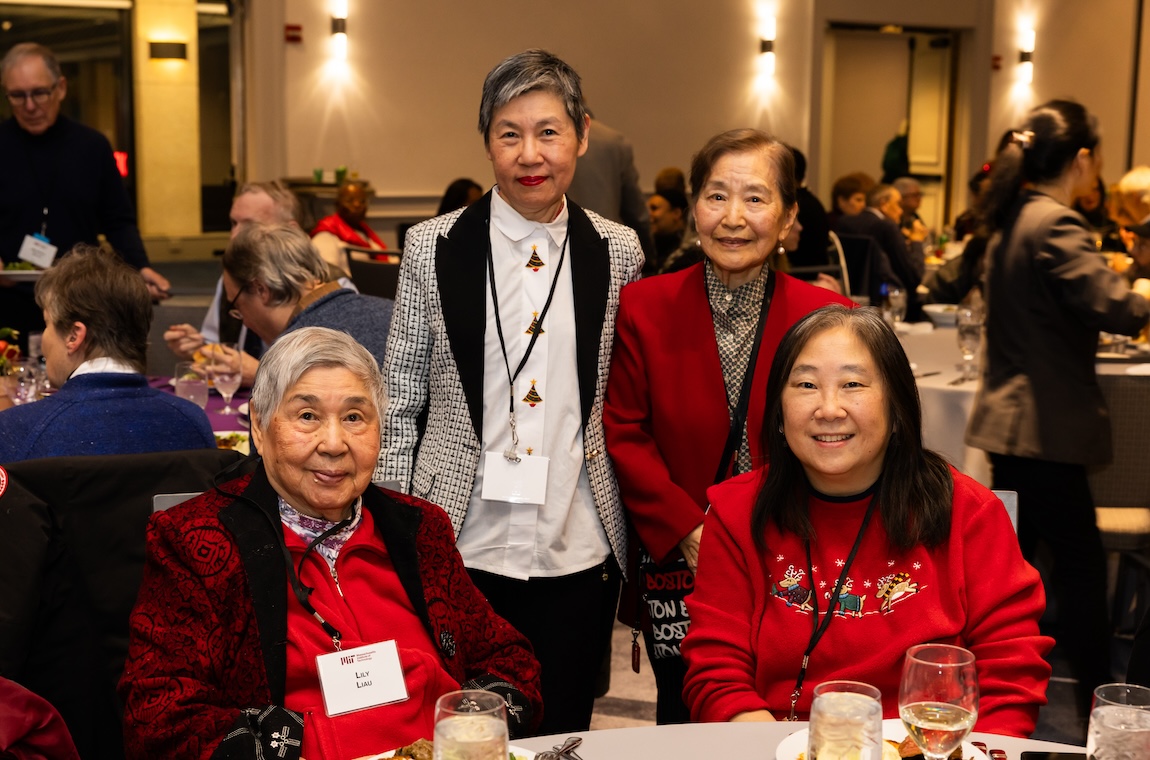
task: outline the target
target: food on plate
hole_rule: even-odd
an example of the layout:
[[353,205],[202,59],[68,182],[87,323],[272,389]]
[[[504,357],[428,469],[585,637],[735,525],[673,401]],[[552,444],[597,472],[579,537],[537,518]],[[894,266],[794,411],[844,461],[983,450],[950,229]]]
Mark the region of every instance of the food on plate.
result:
[[394,758],[408,758],[411,760],[432,760],[433,756],[433,744],[431,740],[422,738],[411,744],[397,749],[394,754]]
[[[432,760],[433,756],[433,741],[421,738],[412,744],[398,749],[394,751],[393,758],[407,758],[410,760]],[[512,752],[509,755],[509,760],[525,760],[525,758]]]
[[34,271],[38,268],[29,262],[23,261],[18,261],[14,262],[7,262],[4,266],[4,270],[13,271]]
[[248,450],[249,437],[247,433],[237,432],[233,433],[215,433],[218,448],[236,450],[246,454]]

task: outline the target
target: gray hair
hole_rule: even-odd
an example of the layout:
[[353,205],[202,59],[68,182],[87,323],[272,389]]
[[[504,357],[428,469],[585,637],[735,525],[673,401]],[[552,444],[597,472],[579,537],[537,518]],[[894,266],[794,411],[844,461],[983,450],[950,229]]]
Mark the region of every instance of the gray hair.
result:
[[263,283],[271,293],[270,305],[276,306],[295,302],[316,283],[327,282],[329,269],[306,234],[296,226],[287,224],[269,225],[244,223],[225,250],[222,262],[224,270],[244,288],[257,281]]
[[552,93],[563,101],[568,115],[574,123],[577,139],[583,141],[587,113],[582,94],[580,77],[574,69],[556,56],[542,49],[531,49],[505,59],[489,72],[484,82],[480,107],[478,127],[483,136],[485,144],[489,144],[489,133],[495,111],[517,98],[530,92],[540,90]]
[[275,180],[266,182],[256,181],[246,183],[241,186],[236,194],[237,198],[243,195],[261,193],[268,195],[273,200],[275,213],[274,222],[285,224],[298,221],[301,215],[301,205],[295,194],[280,180]]
[[879,208],[889,201],[892,195],[896,190],[892,185],[884,184],[878,184],[868,191],[866,198],[867,206],[873,208]]
[[344,368],[363,382],[374,404],[377,415],[382,416],[386,401],[383,378],[378,363],[371,353],[347,333],[323,327],[305,327],[283,334],[261,358],[252,388],[250,403],[253,419],[261,431],[266,431],[268,423],[290,389],[298,383],[305,373],[314,368]]
[[911,193],[920,192],[921,188],[920,183],[915,179],[911,177],[901,177],[894,180],[892,184],[894,188],[898,190],[900,194],[904,196]]
[[52,77],[53,85],[62,78],[62,71],[58,60],[52,51],[45,46],[32,42],[26,42],[12,46],[0,62],[0,80],[4,79],[11,68],[25,57],[34,56],[40,57]]

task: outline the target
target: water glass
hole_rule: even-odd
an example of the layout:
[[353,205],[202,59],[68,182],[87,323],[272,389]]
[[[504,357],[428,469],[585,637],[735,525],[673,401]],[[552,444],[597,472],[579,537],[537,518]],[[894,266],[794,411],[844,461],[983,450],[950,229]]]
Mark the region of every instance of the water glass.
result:
[[963,358],[962,379],[967,380],[977,379],[977,371],[975,360],[981,348],[983,321],[982,310],[960,307],[956,313],[957,341]]
[[39,400],[42,383],[41,371],[39,361],[23,360],[13,364],[11,368],[11,382],[9,393],[14,405],[20,405],[30,403]]
[[434,760],[506,760],[508,756],[508,732],[506,718],[506,703],[503,697],[492,692],[480,690],[463,690],[446,693],[437,700],[435,711],[434,746]]
[[892,325],[899,323],[905,320],[907,309],[907,295],[905,291],[900,288],[893,286],[888,286],[886,298],[883,308],[883,314],[885,321]]
[[963,742],[974,726],[978,713],[979,692],[974,654],[960,647],[942,644],[924,644],[912,647],[906,652],[900,686],[899,710],[904,726],[927,760],[944,760]]
[[225,406],[219,413],[226,415],[237,414],[230,406],[232,398],[241,385],[241,356],[239,346],[234,343],[220,343],[204,348],[208,361],[208,372],[214,386],[225,402]]
[[882,711],[880,690],[865,683],[844,680],[823,682],[814,689],[808,737],[807,757],[811,760],[836,760],[848,758],[855,760],[882,760]]
[[1087,755],[1094,760],[1131,760],[1150,756],[1150,689],[1135,684],[1103,684],[1095,689],[1093,708],[1090,716],[1087,743]]
[[208,376],[195,362],[178,362],[176,366],[173,379],[177,396],[188,400],[194,403],[202,409],[206,406],[208,398]]

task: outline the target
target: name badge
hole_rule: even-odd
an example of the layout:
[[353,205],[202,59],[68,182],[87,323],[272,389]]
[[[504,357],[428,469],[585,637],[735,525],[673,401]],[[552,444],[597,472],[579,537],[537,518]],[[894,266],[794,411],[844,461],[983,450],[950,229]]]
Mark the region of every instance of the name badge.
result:
[[520,462],[509,461],[502,453],[486,452],[481,497],[486,500],[523,504],[544,504],[546,497],[547,477],[549,457],[520,455]]
[[43,235],[35,235],[25,235],[23,242],[18,253],[18,258],[43,269],[51,268],[59,248],[51,244]]
[[326,712],[330,717],[406,700],[408,695],[395,639],[317,656],[317,669]]

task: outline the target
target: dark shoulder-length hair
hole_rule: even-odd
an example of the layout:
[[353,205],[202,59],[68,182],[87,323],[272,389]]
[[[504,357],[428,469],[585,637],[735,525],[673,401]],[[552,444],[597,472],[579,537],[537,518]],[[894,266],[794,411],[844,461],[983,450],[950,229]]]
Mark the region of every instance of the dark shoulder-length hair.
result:
[[896,335],[874,308],[851,309],[835,304],[813,311],[790,328],[777,350],[769,373],[762,443],[769,456],[769,469],[752,510],[752,529],[757,549],[766,552],[766,529],[771,521],[780,529],[806,539],[815,537],[807,503],[811,492],[802,464],[787,445],[783,431],[783,395],[797,358],[813,336],[837,327],[846,327],[863,343],[872,357],[883,386],[891,432],[874,498],[878,500],[878,510],[893,547],[902,551],[920,544],[930,547],[939,545],[949,537],[954,479],[944,458],[922,447],[920,399],[910,365]]
[[976,207],[983,230],[988,235],[1004,227],[1010,211],[1025,184],[1051,181],[1062,175],[1082,149],[1093,152],[1101,140],[1097,120],[1079,103],[1066,100],[1052,100],[1032,110],[1021,127],[1005,136],[989,176],[989,186],[979,199]]

